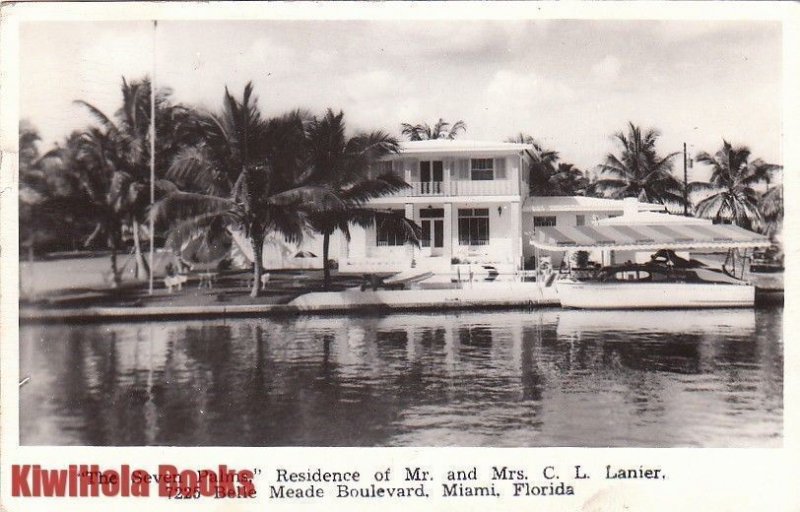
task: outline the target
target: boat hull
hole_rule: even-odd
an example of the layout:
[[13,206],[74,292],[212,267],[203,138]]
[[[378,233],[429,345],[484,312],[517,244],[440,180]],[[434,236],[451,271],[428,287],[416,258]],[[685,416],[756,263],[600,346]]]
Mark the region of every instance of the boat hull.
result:
[[562,307],[589,309],[648,309],[671,308],[712,308],[753,307],[755,298],[755,287],[746,284],[738,285],[707,283],[619,283],[579,282],[563,281],[557,283],[557,291]]

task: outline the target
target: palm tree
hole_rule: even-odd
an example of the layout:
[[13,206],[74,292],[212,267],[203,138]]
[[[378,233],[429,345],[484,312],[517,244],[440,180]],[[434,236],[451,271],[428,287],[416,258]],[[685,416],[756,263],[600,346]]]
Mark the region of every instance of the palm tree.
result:
[[401,123],[401,134],[406,137],[411,141],[431,140],[442,139],[452,140],[456,138],[460,132],[466,132],[466,124],[461,120],[451,124],[440,118],[432,127],[426,123],[415,124]]
[[[113,117],[108,116],[92,104],[82,100],[76,100],[77,104],[84,106],[101,126],[106,150],[102,152],[102,157],[108,160],[106,168],[113,169],[114,177],[115,196],[118,203],[114,207],[123,225],[129,225],[133,237],[137,278],[140,271],[147,273],[148,269],[142,253],[140,239],[140,225],[143,221],[150,201],[150,122],[151,84],[148,78],[129,82],[123,76],[121,84],[122,104]],[[156,172],[162,178],[169,162],[180,149],[193,143],[196,135],[195,116],[191,109],[170,103],[170,90],[161,88],[156,95]],[[175,188],[169,183],[160,178],[155,184],[157,197]],[[87,138],[96,140],[98,136],[90,131]]]
[[731,222],[749,229],[763,220],[759,207],[759,194],[754,187],[760,183],[769,181],[769,172],[781,169],[781,166],[766,163],[760,159],[749,161],[751,151],[745,146],[733,146],[727,141],[723,140],[723,145],[713,156],[703,151],[697,155],[696,161],[712,166],[710,182],[694,182],[689,185],[691,192],[709,194],[705,198],[698,202],[695,208],[697,215],[712,219],[716,222]]
[[402,179],[391,173],[386,173],[371,179],[367,177],[369,166],[379,158],[399,151],[399,144],[396,139],[381,131],[360,134],[348,139],[345,134],[344,112],[335,113],[329,108],[322,118],[313,120],[309,127],[309,138],[311,179],[331,187],[343,202],[345,208],[338,208],[334,211],[321,211],[311,216],[311,224],[315,231],[323,235],[323,258],[324,288],[329,289],[331,280],[329,253],[330,237],[337,229],[350,241],[349,224],[354,223],[364,227],[379,222],[383,229],[391,229],[407,241],[418,244],[420,231],[417,225],[403,216],[366,208],[365,203],[371,199],[391,194],[409,186]]
[[781,184],[767,189],[759,198],[759,208],[762,218],[762,222],[761,229],[764,234],[774,239],[776,235],[782,231],[782,223],[784,214],[783,199],[783,188]]
[[560,195],[553,192],[555,191],[551,180],[556,172],[556,167],[559,157],[558,152],[552,150],[546,149],[530,135],[521,132],[514,136],[506,138],[506,142],[530,145],[525,151],[529,158],[530,163],[529,168],[529,186],[530,194],[536,196],[545,196]]
[[573,164],[567,163],[559,163],[555,173],[552,178],[555,183],[554,188],[557,195],[564,195],[568,196],[581,195],[586,195],[589,187],[590,183],[584,172],[577,168]]
[[167,175],[185,190],[172,193],[157,204],[152,213],[161,222],[171,220],[167,244],[178,250],[186,240],[200,238],[205,245],[213,246],[239,233],[249,241],[254,255],[252,297],[258,296],[262,270],[263,245],[268,235],[276,233],[289,242],[299,243],[308,227],[309,215],[323,209],[333,212],[342,207],[342,202],[329,188],[311,182],[310,173],[305,168],[305,158],[299,150],[305,137],[303,116],[298,111],[266,121],[261,116],[251,82],[245,86],[241,100],[234,98],[226,87],[222,112],[202,114],[200,122],[204,132],[202,143],[180,151]]
[[680,181],[672,175],[672,159],[679,153],[675,152],[662,157],[657,152],[655,146],[660,133],[654,129],[643,130],[629,121],[627,133],[619,132],[613,136],[620,147],[619,156],[609,152],[604,163],[599,166],[600,176],[596,183],[596,189],[607,197],[618,199],[626,197],[635,197],[644,202],[653,202],[669,205],[683,205],[682,185]]
[[222,110],[218,113],[202,112],[198,114],[198,142],[181,149],[171,163],[166,176],[182,190],[197,192],[224,197],[229,196],[241,172],[249,165],[266,162],[268,154],[268,144],[266,140],[266,122],[262,119],[258,106],[258,101],[253,95],[253,86],[250,82],[245,86],[241,100],[234,99],[226,86],[224,94]]
[[526,151],[530,161],[529,172],[529,180],[530,194],[536,196],[559,196],[584,195],[590,182],[583,173],[572,164],[559,162],[559,152],[552,150],[546,149],[530,135],[521,132],[515,136],[506,138],[506,142],[524,144],[531,146]]
[[279,233],[287,242],[299,243],[307,230],[309,216],[320,209],[334,211],[342,203],[331,191],[323,187],[300,185],[288,190],[276,191],[271,188],[272,169],[266,164],[247,164],[235,181],[229,198],[190,192],[174,192],[155,204],[152,213],[159,221],[172,220],[167,245],[178,251],[187,240],[200,238],[205,246],[214,247],[229,240],[234,232],[242,233],[250,242],[254,256],[252,297],[258,297],[261,282],[263,249],[265,240],[270,233]]
[[117,286],[121,283],[117,261],[117,255],[122,243],[121,232],[124,214],[123,207],[127,202],[126,190],[122,185],[125,178],[116,171],[111,155],[114,150],[113,143],[107,133],[97,128],[93,128],[83,132],[73,132],[66,140],[64,146],[58,146],[44,155],[42,161],[59,170],[74,186],[74,190],[50,197],[42,206],[46,216],[52,216],[68,212],[80,218],[91,220],[95,226],[84,242],[84,246],[88,247],[100,240],[105,241],[105,246],[111,250],[111,269],[112,285]]
[[19,126],[19,211],[20,245],[28,248],[29,259],[32,260],[35,250],[35,245],[44,234],[43,217],[39,208],[49,195],[49,186],[46,174],[42,168],[38,144],[41,139],[39,133],[33,125],[25,120],[21,120]]

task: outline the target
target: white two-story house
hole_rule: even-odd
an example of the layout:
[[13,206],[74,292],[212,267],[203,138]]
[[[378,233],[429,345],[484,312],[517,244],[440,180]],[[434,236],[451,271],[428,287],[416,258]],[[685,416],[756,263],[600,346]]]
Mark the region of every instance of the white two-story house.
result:
[[450,271],[451,265],[461,263],[486,263],[510,270],[519,267],[522,261],[522,205],[528,194],[528,158],[525,144],[466,140],[427,140],[402,143],[401,152],[376,163],[371,172],[375,175],[390,171],[404,179],[411,187],[397,194],[373,200],[368,204],[372,208],[399,211],[422,227],[421,247],[417,248],[394,237],[379,224],[365,229],[353,227],[351,243],[340,245],[340,271],[385,270],[401,270],[412,267],[435,271]]
[[[491,265],[501,272],[510,273],[535,264],[533,247],[530,242],[539,227],[555,228],[593,225],[606,218],[620,216],[626,208],[625,201],[585,197],[529,197],[529,145],[517,143],[438,139],[434,140],[403,142],[399,153],[382,159],[369,170],[372,177],[391,171],[411,186],[393,195],[371,200],[367,207],[395,211],[416,222],[422,228],[421,247],[406,243],[379,224],[366,228],[351,225],[349,243],[337,231],[331,239],[329,257],[338,261],[340,273],[397,272],[412,268],[446,274],[454,273],[453,264]],[[320,236],[307,236],[300,246],[286,248],[281,244],[264,244],[264,262],[266,268],[321,268],[322,240]],[[637,211],[661,211],[664,206],[635,202],[627,205]],[[543,251],[557,266],[565,254]]]

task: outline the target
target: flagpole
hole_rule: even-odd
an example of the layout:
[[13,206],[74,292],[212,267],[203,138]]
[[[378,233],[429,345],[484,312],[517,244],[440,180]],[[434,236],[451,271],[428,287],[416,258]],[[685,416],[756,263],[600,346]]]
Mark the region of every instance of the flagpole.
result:
[[688,216],[688,185],[687,162],[687,145],[684,141],[683,146],[683,168],[684,174],[683,178],[684,184],[683,194],[684,206],[684,216]]
[[156,135],[155,120],[156,60],[156,35],[157,21],[153,19],[153,37],[152,74],[150,88],[150,161],[150,197],[151,213],[149,217],[150,244],[149,253],[149,279],[148,292],[151,296],[154,291],[154,257],[155,241],[154,218],[151,211],[155,201],[155,139]]

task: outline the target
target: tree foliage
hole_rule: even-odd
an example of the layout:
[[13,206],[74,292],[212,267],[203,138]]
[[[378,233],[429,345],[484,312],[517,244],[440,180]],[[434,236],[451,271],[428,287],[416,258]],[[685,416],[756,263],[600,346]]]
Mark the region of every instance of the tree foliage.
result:
[[782,216],[782,192],[773,192],[764,200],[757,190],[757,185],[770,181],[770,174],[781,169],[779,165],[769,164],[760,159],[750,161],[751,151],[745,146],[734,146],[724,139],[722,147],[713,155],[703,151],[697,155],[696,161],[711,166],[712,172],[709,182],[691,182],[690,187],[691,193],[705,196],[695,204],[696,214],[701,217],[710,218],[717,222],[731,222],[747,229],[757,228],[763,224],[767,217],[762,214],[761,208],[766,208],[770,219],[775,220]]
[[584,195],[590,182],[583,172],[572,164],[564,162],[559,162],[560,157],[557,151],[547,149],[531,136],[521,132],[515,136],[507,138],[506,142],[525,144],[529,146],[526,152],[529,163],[529,193],[534,196],[561,196]]
[[600,176],[595,185],[598,192],[609,198],[618,199],[629,197],[634,197],[643,202],[650,202],[668,205],[684,205],[682,184],[672,173],[672,159],[679,153],[675,152],[662,156],[656,151],[656,143],[660,134],[656,129],[643,130],[632,123],[628,123],[627,132],[619,132],[613,135],[620,151],[616,154],[608,153],[604,163],[600,165]]
[[412,124],[406,123],[401,123],[401,134],[411,141],[434,140],[440,139],[453,140],[461,133],[466,132],[466,124],[461,119],[452,124],[441,118],[432,126],[425,123]]
[[342,201],[342,207],[331,211],[322,209],[311,216],[311,227],[323,236],[323,257],[324,285],[326,289],[330,286],[330,267],[329,252],[330,236],[339,230],[349,243],[350,237],[349,225],[354,224],[365,227],[380,223],[383,229],[389,229],[402,239],[419,245],[420,229],[414,222],[402,216],[365,207],[369,200],[395,193],[410,186],[392,173],[384,173],[372,177],[368,175],[372,164],[382,157],[397,153],[399,149],[398,141],[386,133],[379,131],[358,134],[347,138],[343,112],[335,113],[329,108],[325,115],[312,121],[309,128],[309,167],[312,180],[329,185]]
[[249,241],[254,257],[254,279],[251,295],[258,296],[262,269],[263,243],[270,234],[278,234],[288,242],[299,243],[309,228],[309,215],[324,210],[335,212],[343,207],[342,201],[320,177],[314,177],[322,171],[308,166],[310,159],[306,151],[306,131],[309,120],[300,110],[274,119],[263,119],[251,83],[247,83],[240,100],[236,98],[225,88],[222,111],[201,115],[202,139],[196,145],[186,148],[176,156],[168,174],[183,190],[171,194],[157,204],[152,214],[163,224],[168,224],[169,234],[168,242],[176,251],[189,240],[199,238],[207,245],[223,243],[239,232]]

